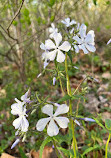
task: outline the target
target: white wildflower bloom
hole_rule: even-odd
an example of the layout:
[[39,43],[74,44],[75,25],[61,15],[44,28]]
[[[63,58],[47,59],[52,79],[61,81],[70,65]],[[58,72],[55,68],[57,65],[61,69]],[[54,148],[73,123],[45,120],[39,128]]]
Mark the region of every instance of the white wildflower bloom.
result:
[[67,26],[65,27],[68,27],[77,23],[76,22],[75,20],[70,21],[70,18],[67,18],[61,21],[61,22]]
[[30,103],[31,102],[30,99],[29,95],[30,91],[29,88],[28,90],[25,94],[21,96],[21,100],[26,103]]
[[47,58],[51,61],[53,61],[56,57],[57,55],[57,62],[61,63],[64,62],[65,58],[65,56],[63,52],[62,51],[68,52],[70,50],[71,46],[69,42],[67,41],[63,42],[61,46],[60,44],[62,40],[62,35],[59,33],[55,33],[53,39],[54,37],[55,45],[54,42],[50,39],[49,39],[45,41],[45,45],[47,49],[49,52],[46,54],[48,55]]
[[55,85],[56,81],[56,77],[53,77],[53,85]]
[[56,26],[52,23],[50,28],[49,29],[50,34],[50,38],[53,38],[55,33],[58,33],[58,29],[54,27]]
[[[56,110],[54,114],[53,113],[53,105],[49,104],[45,105],[42,109],[42,112],[48,115],[50,117],[40,119],[37,123],[36,127],[38,131],[43,131],[47,124],[48,124],[47,129],[47,134],[50,136],[54,136],[58,134],[59,133],[59,129],[57,125],[57,124],[62,128],[66,128],[68,127],[69,119],[67,117],[59,116],[58,115],[67,113],[69,111],[69,107],[65,104],[59,105]],[[55,122],[56,120],[56,124]]]
[[11,149],[13,149],[20,141],[19,137],[18,140],[17,138],[13,144],[12,143]]
[[107,43],[107,45],[111,43],[111,38]]
[[77,35],[72,38],[76,41],[77,41],[77,42],[79,49],[82,49],[86,55],[87,53],[88,55],[89,50],[91,52],[95,52],[96,50],[95,46],[93,45],[95,45],[94,40],[95,34],[94,36],[94,31],[92,30],[90,30],[87,34],[86,36],[86,30],[87,28],[85,24],[82,24],[80,28],[80,33],[79,31],[80,37]]
[[26,118],[27,114],[26,113],[26,106],[24,106],[25,102],[23,102],[19,101],[16,97],[15,100],[17,103],[15,103],[11,105],[11,110],[12,108],[11,112],[13,115],[17,115],[19,117],[13,121],[13,126],[14,126],[16,130],[17,128],[19,132],[20,131],[24,132],[28,131],[29,123],[27,119]]

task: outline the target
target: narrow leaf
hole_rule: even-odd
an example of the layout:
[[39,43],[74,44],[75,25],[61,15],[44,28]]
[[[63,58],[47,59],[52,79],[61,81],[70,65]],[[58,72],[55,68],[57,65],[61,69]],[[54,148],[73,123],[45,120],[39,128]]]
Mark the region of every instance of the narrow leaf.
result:
[[70,99],[71,99],[71,96],[67,95],[66,95],[57,101],[59,102],[57,103],[61,103]]
[[39,158],[42,158],[42,155],[45,145],[53,139],[51,137],[47,137],[42,143],[40,147],[40,153]]
[[105,127],[109,130],[111,130],[111,119],[106,119],[105,122]]
[[83,156],[88,153],[96,149],[100,149],[102,147],[99,145],[95,145],[92,147],[90,147],[86,149],[82,155]]

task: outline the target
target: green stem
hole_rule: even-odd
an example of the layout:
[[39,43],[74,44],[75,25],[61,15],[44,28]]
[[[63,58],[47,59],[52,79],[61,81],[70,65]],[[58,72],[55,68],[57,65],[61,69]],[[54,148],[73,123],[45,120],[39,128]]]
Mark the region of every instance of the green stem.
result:
[[[68,95],[72,96],[71,95],[71,89],[69,77],[68,73],[68,69],[67,58],[67,54],[66,52],[65,65],[66,76],[67,84],[67,91]],[[74,125],[73,121],[74,120],[70,119],[71,128],[72,128],[73,142],[73,148],[74,154],[74,158],[76,158],[76,154],[77,144],[75,136]],[[71,117],[72,115],[72,101],[70,98],[69,103],[69,113]]]
[[55,142],[54,139],[52,139],[56,153],[57,157],[60,158],[60,154],[59,153]]
[[[62,95],[64,98],[65,94],[62,83],[61,78],[59,75],[59,71],[58,66],[55,60],[55,65],[59,79],[60,87],[61,87]],[[66,105],[66,100],[65,103]]]
[[105,158],[107,158],[108,146],[111,136],[111,135],[110,133],[106,144],[105,153]]

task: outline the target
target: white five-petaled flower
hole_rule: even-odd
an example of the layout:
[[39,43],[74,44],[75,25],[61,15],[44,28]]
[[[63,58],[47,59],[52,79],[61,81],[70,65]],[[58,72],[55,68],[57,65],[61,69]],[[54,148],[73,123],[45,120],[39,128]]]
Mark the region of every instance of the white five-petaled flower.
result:
[[86,55],[89,51],[91,52],[95,52],[96,50],[95,46],[93,45],[95,45],[94,40],[95,34],[94,36],[94,31],[92,30],[90,30],[87,34],[86,36],[86,30],[87,28],[85,24],[82,24],[80,28],[80,33],[79,31],[80,37],[77,35],[72,38],[76,41],[77,41],[78,46],[77,44],[76,47],[77,48],[75,48],[78,53],[78,49],[82,49]]
[[[57,124],[62,128],[66,128],[68,127],[69,119],[66,117],[58,116],[58,115],[67,113],[69,111],[69,107],[65,104],[59,105],[56,110],[54,114],[53,113],[53,106],[54,105],[49,104],[45,105],[42,109],[42,112],[48,115],[50,117],[46,118],[43,118],[38,121],[36,127],[38,131],[43,131],[47,124],[48,124],[47,130],[47,134],[50,136],[54,136],[58,134],[59,132],[59,128],[58,128]],[[56,120],[56,124],[55,122]]]
[[50,38],[53,38],[55,33],[58,33],[58,29],[54,27],[56,26],[52,23],[50,28],[49,29],[50,34]]
[[19,130],[16,132],[16,136],[17,135],[19,131],[26,132],[28,131],[29,123],[27,119],[26,118],[27,114],[26,113],[26,106],[24,104],[26,103],[24,102],[19,101],[16,97],[15,100],[17,103],[15,103],[11,105],[11,110],[12,108],[11,112],[13,115],[17,115],[19,117],[13,121],[13,126],[16,127],[14,128]]
[[68,27],[77,23],[76,22],[75,20],[70,21],[70,18],[67,18],[61,21],[61,22],[67,26],[65,27]]
[[60,44],[62,40],[62,35],[60,33],[56,33],[55,35],[54,33],[53,39],[54,37],[55,45],[54,42],[50,39],[49,39],[45,41],[45,45],[46,49],[50,52],[47,53],[46,59],[47,58],[51,61],[53,61],[56,57],[57,54],[57,60],[56,58],[57,62],[61,63],[64,62],[65,58],[65,56],[63,52],[62,51],[68,52],[70,50],[71,46],[69,42],[68,41],[64,41],[61,46]]

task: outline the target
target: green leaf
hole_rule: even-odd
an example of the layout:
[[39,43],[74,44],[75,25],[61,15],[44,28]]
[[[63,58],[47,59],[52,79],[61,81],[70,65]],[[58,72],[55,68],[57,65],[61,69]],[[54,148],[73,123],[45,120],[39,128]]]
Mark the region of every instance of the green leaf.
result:
[[22,148],[20,147],[19,146],[19,150],[21,158],[27,158],[27,157],[24,152]]
[[57,101],[59,102],[57,103],[61,103],[70,99],[71,99],[71,96],[67,95],[66,95]]
[[98,145],[95,145],[92,147],[87,148],[82,155],[83,156],[88,153],[96,149],[100,149],[101,147],[101,146],[97,144]]
[[97,0],[93,0],[94,5],[97,5]]
[[55,4],[56,0],[49,0],[51,1],[47,4],[51,7]]
[[40,147],[40,153],[39,158],[43,158],[42,157],[43,150],[46,144],[52,140],[52,138],[51,137],[47,137],[42,143]]
[[100,123],[98,119],[94,118],[94,119],[99,126],[106,130],[104,126]]
[[110,5],[110,1],[109,0],[105,3],[108,5]]
[[24,10],[24,14],[25,16],[29,16],[29,10],[25,8]]
[[111,130],[111,119],[106,119],[105,122],[105,127],[109,130]]

